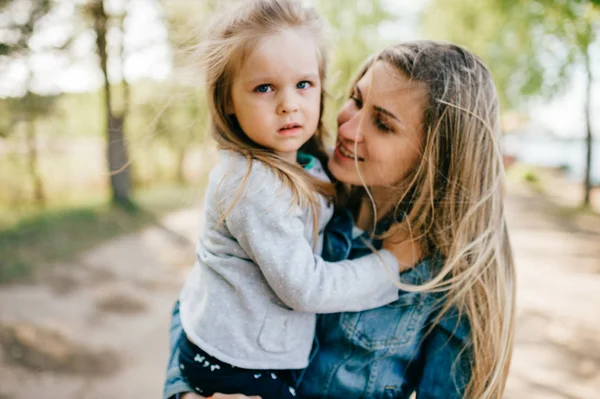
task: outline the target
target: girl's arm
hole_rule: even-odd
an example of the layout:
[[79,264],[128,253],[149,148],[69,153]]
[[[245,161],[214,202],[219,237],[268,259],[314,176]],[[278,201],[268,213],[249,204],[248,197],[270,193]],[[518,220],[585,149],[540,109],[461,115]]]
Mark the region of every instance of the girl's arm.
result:
[[[238,255],[247,257],[257,264],[269,284],[279,298],[293,310],[320,313],[326,313],[372,309],[397,300],[398,289],[393,282],[399,280],[399,265],[393,254],[386,250],[354,260],[329,263],[313,253],[312,240],[305,239],[305,224],[303,211],[293,204],[292,196],[275,175],[259,162],[255,162],[247,185],[240,199],[227,214],[225,225],[244,253]],[[239,179],[223,180],[215,200],[222,204],[222,209],[227,209],[232,198],[236,198]]]
[[383,249],[390,251],[395,257],[398,262],[400,272],[405,271],[415,266],[423,257],[423,255],[419,241],[408,231],[404,230],[398,230],[390,237],[386,238],[383,242]]

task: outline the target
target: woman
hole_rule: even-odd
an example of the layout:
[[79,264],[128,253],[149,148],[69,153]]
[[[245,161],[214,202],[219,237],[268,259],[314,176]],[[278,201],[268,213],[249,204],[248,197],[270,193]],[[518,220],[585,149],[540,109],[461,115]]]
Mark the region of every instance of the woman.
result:
[[[410,235],[420,249],[423,259],[402,275],[399,300],[389,305],[363,312],[320,315],[310,366],[296,376],[300,397],[355,398],[407,398],[415,391],[418,398],[502,398],[513,346],[514,320],[514,266],[505,224],[502,189],[503,178],[497,94],[489,71],[477,57],[458,46],[430,41],[420,41],[391,46],[369,60],[358,76],[348,99],[339,114],[337,144],[328,164],[331,175],[348,186],[338,194],[344,207],[328,225],[328,241],[322,257],[332,260],[360,257],[383,246],[391,251],[398,250],[394,238]],[[180,379],[176,357],[172,357],[164,397],[191,391]],[[171,331],[172,349],[182,333],[176,306]],[[186,398],[199,397],[188,392]]]

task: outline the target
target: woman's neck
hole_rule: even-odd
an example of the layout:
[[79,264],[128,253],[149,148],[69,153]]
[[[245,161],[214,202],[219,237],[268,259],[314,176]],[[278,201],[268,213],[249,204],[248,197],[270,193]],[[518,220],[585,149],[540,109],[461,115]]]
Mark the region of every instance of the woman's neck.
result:
[[369,188],[377,210],[377,215],[375,215],[371,198],[365,193],[361,200],[356,219],[356,226],[366,231],[370,231],[374,229],[375,225],[375,218],[380,219],[394,208],[397,204],[400,196],[398,188],[379,187],[374,188]]

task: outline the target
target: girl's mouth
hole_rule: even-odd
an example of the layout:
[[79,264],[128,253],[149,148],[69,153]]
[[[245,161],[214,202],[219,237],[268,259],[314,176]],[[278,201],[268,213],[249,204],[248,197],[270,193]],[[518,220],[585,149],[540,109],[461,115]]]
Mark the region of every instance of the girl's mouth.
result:
[[301,125],[296,123],[289,123],[278,129],[278,133],[284,135],[293,135],[298,134],[301,128]]

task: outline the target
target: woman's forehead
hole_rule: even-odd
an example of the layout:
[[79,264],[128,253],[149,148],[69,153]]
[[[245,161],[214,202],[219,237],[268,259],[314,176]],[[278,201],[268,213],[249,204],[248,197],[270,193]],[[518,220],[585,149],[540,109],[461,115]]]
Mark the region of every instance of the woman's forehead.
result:
[[405,114],[410,110],[421,111],[427,97],[427,85],[422,82],[411,80],[407,76],[392,65],[383,61],[376,61],[366,72],[362,78],[358,81],[357,86],[366,101],[378,106],[383,107],[396,114]]
[[397,68],[390,64],[384,61],[375,61],[360,79],[357,84],[366,88],[370,88],[374,92],[382,93],[387,92],[396,92],[400,91],[405,92],[409,91],[418,96],[425,94],[428,86],[425,83],[409,79],[409,77]]

